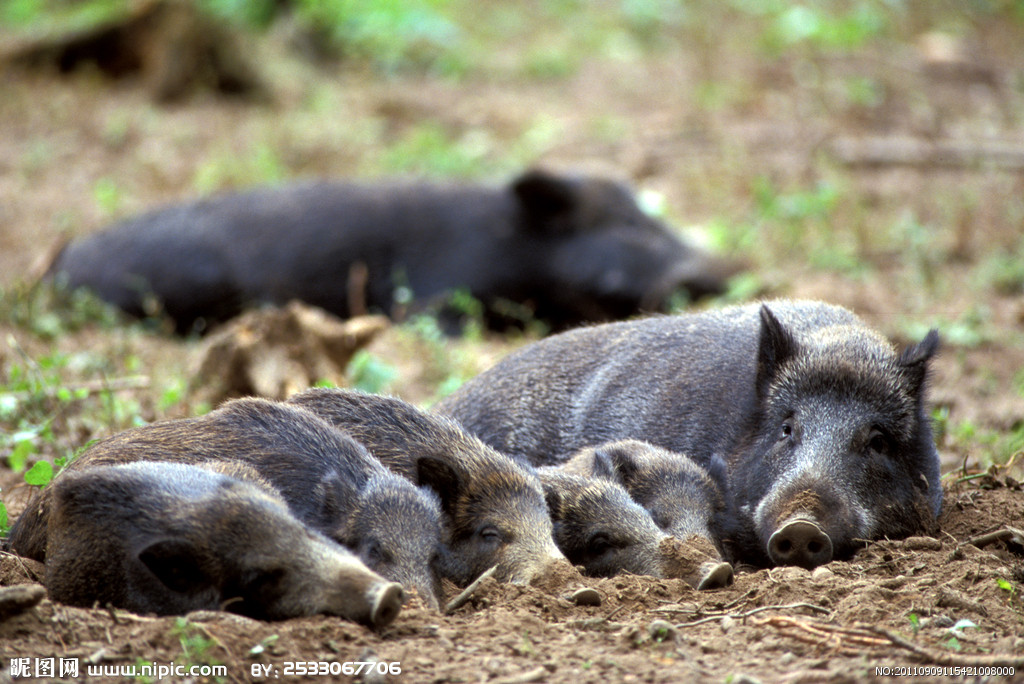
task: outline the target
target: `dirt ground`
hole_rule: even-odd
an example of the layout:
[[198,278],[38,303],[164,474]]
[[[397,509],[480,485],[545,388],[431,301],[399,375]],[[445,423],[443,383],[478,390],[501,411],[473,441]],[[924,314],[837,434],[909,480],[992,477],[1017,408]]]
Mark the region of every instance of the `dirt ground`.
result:
[[[846,305],[902,343],[938,325],[945,340],[930,383],[947,495],[938,538],[871,542],[852,559],[816,569],[739,570],[730,588],[698,593],[680,581],[631,576],[594,580],[565,567],[530,588],[484,583],[468,604],[445,616],[412,604],[381,633],[326,616],[268,624],[220,612],[165,619],[43,602],[22,615],[0,620],[0,682],[8,680],[12,658],[80,658],[80,679],[120,681],[120,676],[87,676],[86,665],[224,664],[227,682],[287,678],[287,662],[400,662],[401,674],[362,676],[361,681],[484,682],[872,681],[906,667],[914,679],[931,679],[930,666],[957,680],[1024,681],[1024,549],[1020,541],[977,542],[982,535],[1024,525],[1024,456],[1012,456],[1024,423],[1024,53],[1024,23],[1001,16],[946,24],[922,14],[905,18],[896,37],[841,55],[797,48],[771,59],[746,46],[754,28],[736,20],[732,37],[721,42],[693,33],[672,34],[659,50],[594,55],[563,76],[524,78],[510,66],[516,46],[499,48],[491,62],[455,80],[416,72],[382,77],[360,68],[311,66],[288,54],[272,39],[263,48],[273,104],[250,104],[201,93],[172,107],[159,106],[132,80],[112,83],[89,71],[66,78],[18,70],[0,71],[0,282],[8,301],[34,279],[51,245],[153,206],[227,188],[297,177],[372,177],[443,170],[395,162],[391,153],[417,137],[425,122],[475,165],[467,175],[498,182],[526,163],[609,171],[662,196],[671,219],[749,263],[757,285],[748,295],[814,297]],[[155,420],[200,410],[191,397],[165,401],[194,370],[201,341],[176,339],[146,326],[85,324],[43,335],[7,302],[0,323],[0,370],[9,385],[18,366],[45,371],[41,360],[66,354],[60,380],[89,394],[97,377],[130,381],[116,394],[132,413],[87,414],[74,402],[53,408],[52,439],[38,445],[38,455],[48,460],[138,420]],[[383,390],[427,406],[447,376],[477,373],[526,339],[429,341],[397,326],[380,335],[369,350],[397,371]],[[23,507],[30,490],[0,452],[0,488],[12,518]],[[2,553],[0,587],[40,581],[39,566]],[[956,51],[933,55],[926,36],[948,25]],[[600,606],[577,606],[568,598],[582,585],[598,590]],[[966,666],[1014,667],[1012,676],[951,669]],[[37,324],[52,314],[44,300],[27,314]],[[825,186],[836,190],[822,209],[812,203]],[[18,424],[4,415],[8,437]]]

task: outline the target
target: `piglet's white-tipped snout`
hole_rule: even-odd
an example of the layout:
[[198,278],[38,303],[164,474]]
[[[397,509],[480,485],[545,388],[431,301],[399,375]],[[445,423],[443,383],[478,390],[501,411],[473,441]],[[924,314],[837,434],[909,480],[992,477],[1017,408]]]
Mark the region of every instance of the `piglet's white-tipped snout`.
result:
[[400,612],[405,598],[402,586],[394,582],[376,584],[371,590],[369,598],[371,607],[370,618],[370,626],[374,628],[382,628],[393,622]]

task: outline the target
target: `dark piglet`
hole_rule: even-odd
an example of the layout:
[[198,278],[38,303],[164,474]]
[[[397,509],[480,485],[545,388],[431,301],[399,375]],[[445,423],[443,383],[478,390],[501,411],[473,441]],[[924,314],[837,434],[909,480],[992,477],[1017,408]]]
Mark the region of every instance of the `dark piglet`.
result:
[[680,543],[656,525],[647,510],[636,503],[620,485],[608,479],[571,474],[553,466],[538,468],[537,473],[543,485],[553,525],[556,544],[572,564],[582,566],[589,576],[609,577],[622,572],[659,577],[680,577],[699,589],[721,586],[732,577],[731,567],[718,561],[716,553],[711,555],[697,545]]
[[156,210],[69,243],[51,266],[50,273],[74,287],[86,286],[132,315],[168,314],[184,334],[232,316],[253,303],[284,304],[296,298],[343,317],[378,311],[400,317],[415,297],[414,307],[437,309],[456,325],[457,308],[445,306],[456,291],[467,292],[483,304],[488,322],[495,328],[536,318],[559,330],[584,321],[608,320],[664,308],[674,292],[683,288],[692,297],[721,291],[736,267],[682,242],[666,226],[642,212],[627,188],[611,181],[585,177],[565,177],[537,170],[523,174],[504,187],[448,187],[423,184],[365,185],[320,182],[249,191]]
[[253,472],[247,481],[186,463],[137,462],[65,472],[46,489],[51,494],[44,581],[51,599],[75,605],[109,604],[139,613],[182,614],[201,609],[223,609],[261,619],[284,619],[324,613],[346,617],[378,628],[390,624],[401,610],[402,588],[370,571],[350,552],[294,518],[283,501]]
[[758,564],[791,564],[811,567],[851,554],[862,539],[896,538],[933,531],[942,500],[938,459],[925,406],[926,369],[939,344],[935,331],[902,352],[846,309],[818,302],[783,300],[687,315],[649,318],[570,331],[521,349],[437,405],[494,448],[531,462],[559,462],[586,445],[631,438],[690,455],[701,467],[712,467],[717,456],[727,464],[729,507],[722,541],[730,558]]
[[[249,398],[229,402],[211,413],[197,418],[163,421],[126,431],[94,444],[68,466],[70,471],[142,460],[209,465],[214,468],[251,467],[282,496],[294,516],[338,542],[352,548],[371,569],[418,592],[428,605],[437,608],[440,588],[440,510],[435,496],[386,470],[362,445],[317,417],[293,405]],[[46,528],[52,493],[45,489],[33,499],[12,528],[11,546],[22,555],[44,561]]]
[[632,499],[649,511],[655,523],[669,534],[680,539],[698,536],[717,546],[725,510],[724,488],[726,475],[725,462],[713,455],[710,469],[703,468],[687,456],[639,440],[627,439],[581,449],[560,466],[561,471],[585,476],[606,478],[622,485]]
[[430,415],[399,399],[335,389],[317,388],[294,395],[288,401],[310,411],[355,437],[389,468],[421,486],[431,487],[440,498],[448,564],[446,575],[457,584],[465,584],[495,564],[497,579],[524,584],[544,572],[550,563],[564,557],[552,540],[552,527],[540,482],[532,471],[488,447],[447,418]]

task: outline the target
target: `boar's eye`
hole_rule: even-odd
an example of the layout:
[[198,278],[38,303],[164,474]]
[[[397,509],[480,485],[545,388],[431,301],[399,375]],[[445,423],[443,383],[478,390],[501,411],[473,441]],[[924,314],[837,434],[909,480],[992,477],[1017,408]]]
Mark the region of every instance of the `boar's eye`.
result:
[[493,544],[498,544],[501,540],[501,535],[498,529],[492,525],[485,525],[479,529],[477,533],[483,541]]
[[779,441],[787,441],[793,439],[795,429],[794,426],[794,420],[791,418],[787,418],[781,425],[779,429]]
[[588,554],[595,556],[603,555],[610,550],[612,546],[610,538],[605,533],[597,533],[588,540],[587,549]]
[[364,552],[367,564],[372,567],[381,564],[385,559],[385,554],[380,544],[377,540],[370,540],[366,545]]
[[883,456],[890,456],[891,448],[891,443],[889,437],[883,432],[877,429],[873,429],[869,435],[867,445],[868,450],[873,453]]

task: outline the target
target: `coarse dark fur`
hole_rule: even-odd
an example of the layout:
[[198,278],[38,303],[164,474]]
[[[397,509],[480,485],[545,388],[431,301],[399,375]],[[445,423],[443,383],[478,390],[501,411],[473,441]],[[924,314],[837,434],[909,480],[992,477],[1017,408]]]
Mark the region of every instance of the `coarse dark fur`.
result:
[[403,595],[398,584],[388,582],[369,570],[350,552],[294,518],[279,495],[258,485],[263,480],[242,463],[231,468],[246,481],[190,464],[146,462],[99,466],[63,473],[46,489],[50,496],[45,573],[45,584],[51,599],[75,605],[107,604],[139,613],[184,614],[191,611],[224,609],[262,619],[283,619],[327,612],[379,627],[391,622],[400,610]]
[[559,467],[563,472],[592,477],[606,478],[622,485],[631,498],[647,510],[658,527],[676,538],[686,539],[696,534],[720,548],[721,530],[724,524],[726,476],[725,464],[717,455],[713,455],[710,472],[688,457],[639,440],[626,439],[581,449]]
[[659,546],[668,535],[656,525],[647,511],[636,503],[620,485],[608,479],[571,474],[554,467],[546,467],[536,470],[543,486],[553,525],[555,543],[573,565],[582,566],[590,576],[607,577],[623,572],[658,577],[665,577],[662,555]]
[[168,314],[182,333],[201,330],[256,303],[284,304],[296,298],[345,318],[363,312],[383,312],[399,318],[412,308],[440,310],[453,326],[463,313],[448,304],[454,292],[466,292],[483,304],[486,321],[495,328],[537,319],[558,330],[586,321],[608,320],[663,308],[672,294],[683,287],[692,298],[720,291],[736,267],[682,242],[666,226],[643,213],[626,187],[608,180],[559,176],[536,169],[523,174],[504,187],[448,187],[423,184],[363,185],[321,182],[258,189],[155,210],[67,244],[49,272],[74,287],[84,286],[133,315]]
[[[163,421],[125,431],[93,444],[67,467],[72,473],[99,466],[146,460],[209,465],[220,470],[235,462],[252,467],[287,503],[293,515],[308,525],[356,551],[363,562],[382,575],[415,589],[430,606],[437,607],[440,588],[441,543],[440,510],[437,498],[429,490],[419,489],[384,468],[362,445],[313,414],[291,405],[252,398],[231,401],[201,417]],[[45,539],[51,495],[49,487],[35,496],[11,529],[11,545],[20,555],[45,561]]]
[[448,418],[428,414],[399,399],[337,389],[317,388],[297,394],[287,400],[327,420],[360,441],[389,468],[417,484],[433,488],[440,498],[450,564],[446,574],[457,583],[466,583],[493,565],[497,565],[496,578],[523,583],[540,574],[551,561],[563,557],[552,539],[552,527],[540,482],[534,473],[480,442]]
[[533,463],[559,463],[583,447],[621,439],[640,439],[689,456],[706,469],[719,457],[727,464],[730,511],[722,540],[731,558],[759,564],[770,564],[768,541],[790,520],[809,519],[828,536],[836,558],[850,554],[862,538],[900,537],[932,531],[941,505],[938,458],[926,410],[925,391],[928,362],[939,346],[936,331],[901,352],[846,309],[819,302],[785,300],[686,315],[658,317],[568,331],[521,349],[438,404],[436,411],[452,416],[493,448]]

